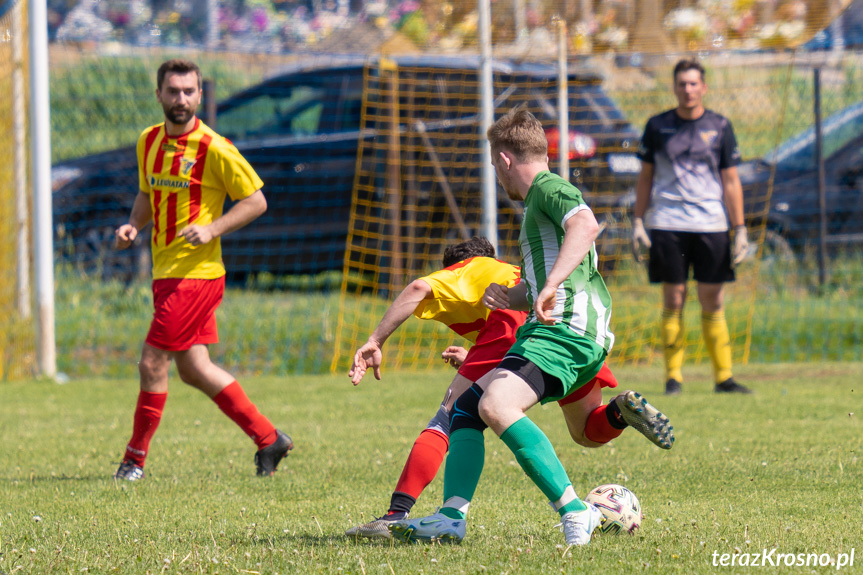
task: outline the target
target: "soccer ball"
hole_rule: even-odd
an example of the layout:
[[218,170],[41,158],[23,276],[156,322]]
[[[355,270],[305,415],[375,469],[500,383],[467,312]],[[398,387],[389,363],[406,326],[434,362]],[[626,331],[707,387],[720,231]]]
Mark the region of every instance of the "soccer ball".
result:
[[600,533],[605,534],[634,533],[640,526],[642,522],[642,509],[639,501],[633,492],[625,487],[615,484],[607,484],[598,487],[590,491],[584,500],[594,505],[601,511],[603,518],[598,528]]

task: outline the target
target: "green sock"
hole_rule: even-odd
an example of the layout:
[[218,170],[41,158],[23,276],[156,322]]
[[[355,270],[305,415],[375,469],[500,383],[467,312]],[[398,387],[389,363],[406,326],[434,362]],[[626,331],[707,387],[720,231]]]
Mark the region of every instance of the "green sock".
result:
[[473,496],[483,470],[485,450],[483,433],[475,429],[463,428],[455,431],[450,435],[449,451],[446,461],[444,476],[444,506],[440,508],[440,513],[452,519],[465,519],[467,507]]
[[571,483],[550,442],[542,431],[528,417],[523,417],[507,428],[501,436],[501,440],[508,446],[525,472],[551,502],[561,515],[571,511],[583,511],[587,506],[576,496]]

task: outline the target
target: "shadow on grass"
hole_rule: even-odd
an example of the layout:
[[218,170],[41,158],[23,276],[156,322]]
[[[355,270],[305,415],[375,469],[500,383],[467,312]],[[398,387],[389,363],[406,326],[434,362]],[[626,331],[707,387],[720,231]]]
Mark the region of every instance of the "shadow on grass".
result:
[[[92,482],[104,482],[107,478],[102,474],[93,476],[68,476],[64,475],[60,476],[0,476],[0,482],[19,483],[39,483],[57,481],[69,481]],[[110,477],[109,480],[113,481]]]
[[394,540],[374,539],[359,537],[349,537],[342,534],[300,534],[292,535],[287,533],[275,536],[262,536],[252,541],[245,539],[232,540],[232,544],[241,544],[245,545],[252,544],[260,546],[284,545],[288,544],[299,547],[334,547],[343,545],[347,542],[362,545],[377,547],[401,546],[402,544]]

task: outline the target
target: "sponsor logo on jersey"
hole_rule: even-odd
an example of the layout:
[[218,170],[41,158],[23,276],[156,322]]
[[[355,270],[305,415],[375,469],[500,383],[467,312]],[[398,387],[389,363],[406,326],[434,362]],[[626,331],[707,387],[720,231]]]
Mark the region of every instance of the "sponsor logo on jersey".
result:
[[171,153],[182,152],[185,150],[185,145],[178,145],[173,143],[167,142],[161,145],[161,149],[162,151]]
[[172,188],[181,189],[188,189],[191,183],[187,180],[177,180],[166,178],[157,178],[154,176],[150,176],[150,184],[151,188],[157,188],[168,189]]
[[718,135],[718,131],[714,130],[701,130],[699,134],[703,142],[707,145],[711,145],[716,139]]

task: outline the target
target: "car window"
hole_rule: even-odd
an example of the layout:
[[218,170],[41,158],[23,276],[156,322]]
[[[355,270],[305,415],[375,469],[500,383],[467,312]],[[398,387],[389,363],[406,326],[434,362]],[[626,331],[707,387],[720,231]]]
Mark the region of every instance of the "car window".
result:
[[312,135],[320,133],[322,112],[324,107],[325,91],[320,87],[308,85],[296,85],[292,86],[277,85],[263,87],[262,92],[240,99],[228,109],[221,110],[218,117],[218,130],[230,139],[240,140],[257,137],[277,135],[295,136]]
[[[843,110],[829,117],[823,124],[822,149],[823,157],[828,158],[840,150],[853,140],[863,134],[863,104],[859,104]],[[814,126],[811,127],[790,139],[765,156],[765,161],[772,163],[785,170],[798,170],[802,171],[815,169],[815,135]]]

